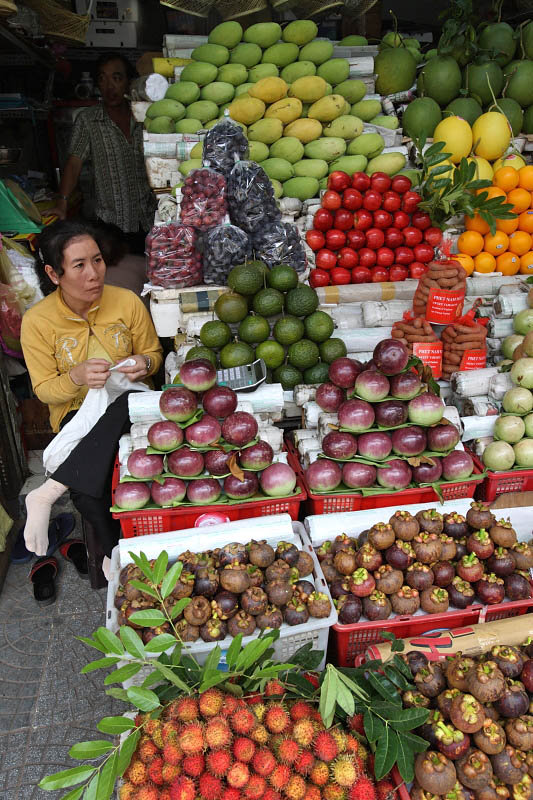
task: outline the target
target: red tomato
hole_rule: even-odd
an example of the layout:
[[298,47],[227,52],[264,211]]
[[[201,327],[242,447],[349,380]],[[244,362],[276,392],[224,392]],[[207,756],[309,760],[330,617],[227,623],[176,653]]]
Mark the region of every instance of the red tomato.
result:
[[424,241],[431,245],[431,246],[436,247],[442,242],[443,233],[441,229],[437,227],[429,227],[424,230]]
[[310,248],[314,251],[321,249],[325,244],[325,238],[323,233],[315,229],[306,232],[306,241]]
[[412,191],[408,191],[403,195],[402,202],[402,210],[408,213],[413,213],[417,208],[422,199],[421,195],[416,192]]
[[371,188],[381,193],[387,191],[390,187],[392,182],[390,177],[386,173],[382,172],[374,172],[371,177]]
[[404,244],[404,237],[403,232],[394,227],[391,227],[385,231],[385,245],[391,248],[395,248]]
[[315,258],[315,262],[317,267],[324,270],[329,270],[335,267],[337,260],[336,254],[330,250],[326,249],[321,249],[317,254]]
[[[408,214],[403,211],[398,211],[393,214],[393,225],[395,228],[402,229],[406,227],[410,224],[410,219]],[[315,225],[316,228],[316,222]]]
[[372,275],[371,282],[384,282],[389,280],[389,271],[385,267],[379,266],[374,266],[371,271]]
[[396,249],[395,254],[396,261],[398,264],[408,266],[411,262],[415,260],[414,254],[412,249],[405,246],[401,246]]
[[355,250],[357,250],[364,246],[366,242],[366,236],[364,230],[354,229],[347,231],[347,238],[349,246]]
[[352,283],[357,284],[371,282],[371,273],[370,269],[366,267],[358,266],[352,270]]
[[427,263],[431,261],[434,257],[434,250],[432,246],[424,242],[419,244],[414,247],[414,256],[415,260],[423,263]]
[[327,190],[322,197],[321,202],[322,207],[332,211],[334,211],[340,208],[342,204],[342,198],[340,194],[336,191],[331,190]]
[[348,230],[353,227],[354,219],[354,215],[349,211],[345,209],[341,208],[335,212],[334,221],[334,226],[339,229],[343,231]]
[[312,288],[315,288],[329,285],[330,281],[330,276],[328,272],[324,270],[320,269],[311,269],[309,277],[309,283]]
[[325,238],[326,240],[326,247],[332,250],[338,250],[345,245],[346,241],[346,235],[343,231],[333,228],[326,232]]
[[331,212],[326,209],[320,208],[315,214],[313,221],[314,227],[320,231],[325,231],[333,227],[333,216]]
[[407,176],[403,175],[397,175],[392,178],[391,189],[401,194],[402,194],[410,190],[412,185],[411,180]]
[[407,268],[398,264],[394,264],[390,269],[389,275],[391,281],[403,281],[408,277],[409,273]]
[[371,228],[366,231],[366,246],[372,250],[376,250],[384,245],[385,240],[385,236],[383,231],[378,228]]
[[427,270],[427,266],[419,261],[413,261],[409,266],[409,276],[414,279],[420,279]]
[[389,229],[392,225],[392,216],[387,210],[379,209],[374,212],[373,217],[374,226],[378,228],[385,229]]
[[428,213],[420,211],[415,211],[412,215],[412,225],[422,230],[428,229],[431,225],[431,219]]
[[377,251],[377,265],[386,267],[390,267],[394,263],[395,259],[395,255],[393,250],[387,247],[380,247]]
[[365,231],[373,225],[373,216],[367,209],[361,208],[354,216],[354,228],[361,231]]
[[342,192],[351,185],[351,181],[349,176],[347,173],[340,171],[335,171],[330,174],[327,184],[328,189],[334,190],[338,192]]
[[372,189],[368,189],[363,196],[363,207],[371,211],[375,211],[381,207],[382,197],[380,193]]
[[386,191],[383,196],[382,208],[390,212],[398,211],[401,207],[401,197],[397,192],[393,191]]
[[[423,235],[422,231],[415,227],[408,226],[402,230],[404,236],[405,244],[410,247],[413,247],[423,241]],[[326,242],[327,240],[327,233],[326,235]]]
[[343,207],[350,211],[354,211],[359,209],[362,205],[363,199],[361,192],[359,190],[352,188],[348,188],[343,192],[342,201]]
[[338,264],[339,266],[347,269],[351,269],[358,266],[359,261],[358,254],[352,248],[348,247],[343,247],[340,251],[338,255]]
[[356,172],[352,177],[352,182],[351,184],[353,188],[357,189],[362,192],[366,191],[370,187],[371,183],[370,177],[363,172]]
[[340,267],[335,267],[331,272],[331,278],[334,285],[347,284],[351,283],[351,272],[347,269]]
[[368,248],[363,248],[358,251],[359,261],[359,266],[371,267],[376,264],[377,258],[375,250]]

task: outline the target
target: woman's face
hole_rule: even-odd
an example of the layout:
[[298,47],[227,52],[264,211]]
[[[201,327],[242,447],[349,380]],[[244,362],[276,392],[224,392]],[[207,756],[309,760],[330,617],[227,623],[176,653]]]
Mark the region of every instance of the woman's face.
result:
[[66,302],[72,301],[78,304],[86,304],[90,305],[99,299],[103,290],[106,266],[98,245],[90,235],[73,238],[63,250],[63,273],[60,277],[50,265],[46,265],[45,269],[53,283],[60,286]]

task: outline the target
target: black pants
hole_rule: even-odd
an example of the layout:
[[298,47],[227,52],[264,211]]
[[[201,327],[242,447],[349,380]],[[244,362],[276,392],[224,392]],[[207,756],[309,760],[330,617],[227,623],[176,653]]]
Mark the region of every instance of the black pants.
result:
[[[114,520],[109,510],[111,503],[111,482],[114,463],[120,437],[129,431],[131,426],[128,411],[128,391],[116,399],[108,408],[89,433],[78,444],[51,477],[55,480],[69,487],[71,498],[75,507],[97,532],[103,551],[109,557],[120,536],[120,524],[118,520]],[[77,411],[68,413],[62,422],[61,427],[71,420]]]

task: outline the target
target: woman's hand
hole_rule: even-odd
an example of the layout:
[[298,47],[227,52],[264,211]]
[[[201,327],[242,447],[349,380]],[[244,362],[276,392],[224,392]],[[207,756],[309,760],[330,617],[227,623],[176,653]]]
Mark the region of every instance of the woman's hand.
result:
[[116,371],[125,374],[132,383],[143,379],[148,376],[147,361],[144,355],[129,355],[129,359],[135,360],[135,365],[119,367]]
[[111,363],[103,359],[93,358],[80,363],[71,369],[69,374],[72,380],[76,385],[81,386],[87,385],[90,388],[102,388],[105,384],[110,375],[109,370]]

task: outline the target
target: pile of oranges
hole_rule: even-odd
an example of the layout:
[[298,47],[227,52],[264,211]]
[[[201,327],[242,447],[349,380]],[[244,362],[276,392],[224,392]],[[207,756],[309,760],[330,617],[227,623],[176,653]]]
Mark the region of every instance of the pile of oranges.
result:
[[481,273],[499,272],[506,276],[517,274],[533,274],[533,166],[529,165],[517,170],[509,166],[502,167],[494,173],[493,186],[477,191],[488,193],[489,198],[502,196],[511,205],[516,216],[512,219],[497,220],[495,235],[490,234],[489,225],[478,215],[464,218],[465,232],[460,235],[458,241],[459,253],[452,256],[461,263],[468,275],[475,271]]

